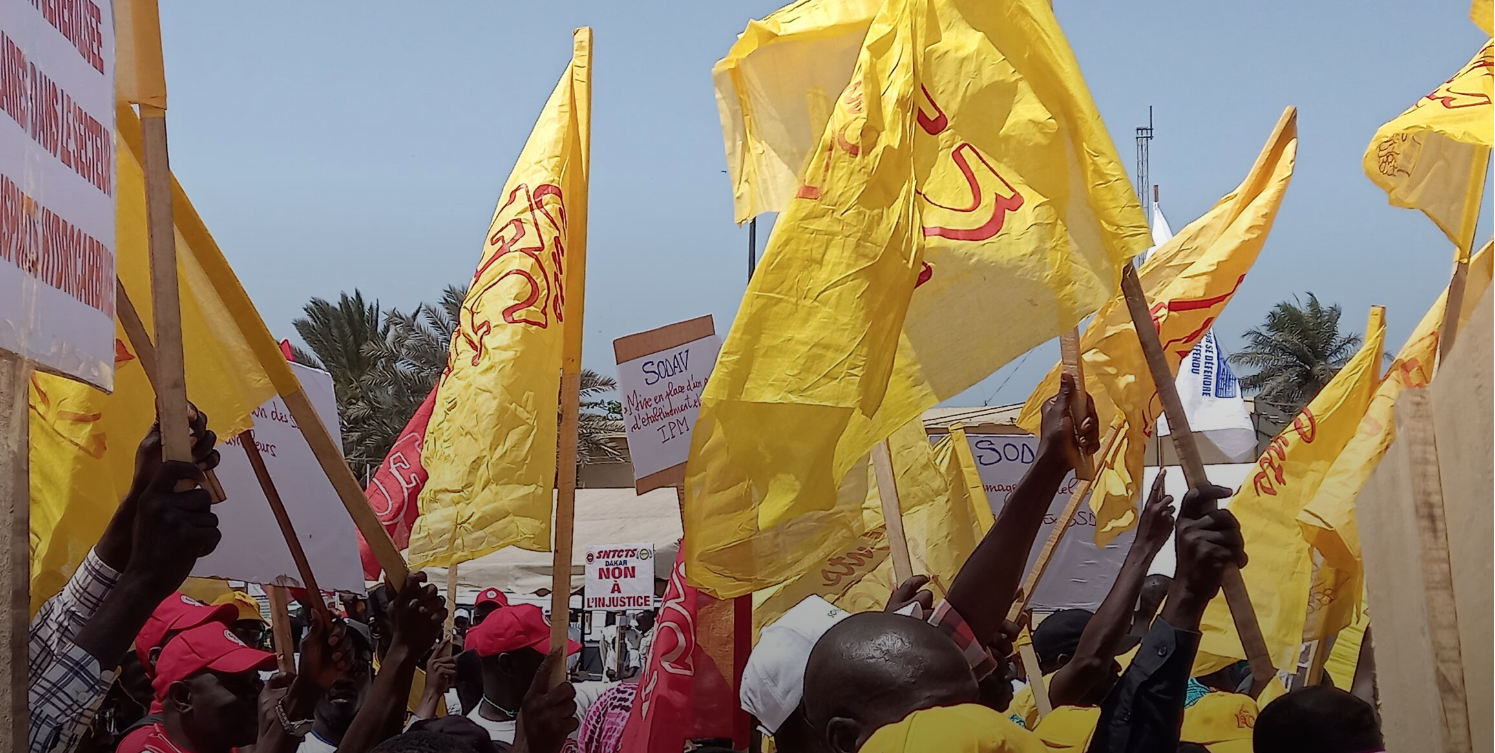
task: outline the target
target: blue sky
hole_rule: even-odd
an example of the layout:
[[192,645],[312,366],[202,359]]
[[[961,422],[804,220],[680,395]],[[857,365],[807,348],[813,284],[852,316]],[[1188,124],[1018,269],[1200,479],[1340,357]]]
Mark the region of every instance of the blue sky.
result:
[[[308,298],[358,289],[389,306],[408,309],[471,277],[497,196],[538,113],[569,57],[573,27],[595,28],[594,122],[585,364],[611,374],[613,338],[710,312],[724,334],[746,284],[746,229],[735,227],[710,70],[749,20],[774,11],[777,2],[332,2],[190,3],[178,0],[160,4],[169,87],[172,165],[276,337],[295,337],[291,324]],[[1294,182],[1261,258],[1216,328],[1227,350],[1277,301],[1308,291],[1343,305],[1346,326],[1359,332],[1372,303],[1388,306],[1388,349],[1398,348],[1447,280],[1452,252],[1439,231],[1419,213],[1393,208],[1361,172],[1361,156],[1374,130],[1444,80],[1475,53],[1484,37],[1468,19],[1468,1],[1323,3],[1088,2],[1056,0],[1058,14],[1121,156],[1132,167],[1134,130],[1154,107],[1153,181],[1161,186],[1163,211],[1178,230],[1239,183],[1285,105],[1299,107],[1300,150]],[[1052,342],[949,402],[955,405],[1020,402],[1058,357]],[[1488,198],[1479,234],[1490,233]]]

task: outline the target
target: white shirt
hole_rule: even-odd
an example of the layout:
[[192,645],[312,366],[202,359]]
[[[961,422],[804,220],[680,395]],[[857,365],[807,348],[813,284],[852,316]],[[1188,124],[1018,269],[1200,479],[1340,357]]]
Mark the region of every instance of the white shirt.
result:
[[[491,720],[483,717],[477,710],[483,705],[480,701],[478,707],[464,715],[488,731],[491,740],[510,744],[514,742],[517,727],[515,720]],[[576,717],[579,724],[584,718],[588,709],[604,691],[616,683],[592,682],[571,683],[575,689]],[[568,740],[576,742],[579,728],[568,736]],[[310,752],[298,750],[298,753]]]
[[335,753],[338,747],[318,737],[314,732],[308,732],[304,737],[297,749],[297,753]]

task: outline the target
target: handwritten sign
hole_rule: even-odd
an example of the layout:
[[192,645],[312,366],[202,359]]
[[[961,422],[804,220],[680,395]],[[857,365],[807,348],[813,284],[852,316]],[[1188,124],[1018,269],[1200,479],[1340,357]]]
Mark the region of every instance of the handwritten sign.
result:
[[684,467],[690,450],[690,434],[699,413],[701,395],[720,348],[711,320],[709,316],[618,339],[614,342],[618,364],[618,383],[623,420],[635,471],[636,489],[639,493],[684,482]]
[[29,0],[0,0],[0,348],[35,361],[38,367],[112,390],[115,349],[114,313],[117,185],[114,131],[114,30],[112,6],[108,0],[82,0],[64,3]]
[[[254,439],[272,479],[284,503],[319,585],[322,589],[363,593],[364,583],[355,526],[282,400],[277,396],[254,411]],[[240,442],[247,438],[241,434],[220,446],[221,461],[216,472],[228,498],[214,508],[224,537],[213,553],[198,560],[191,575],[237,580],[269,585],[302,586],[296,566]],[[331,376],[325,372],[293,363],[291,367],[322,420],[338,441],[338,414]]]
[[652,544],[612,544],[589,547],[586,557],[584,601],[586,611],[618,611],[652,609],[654,600],[654,549]]

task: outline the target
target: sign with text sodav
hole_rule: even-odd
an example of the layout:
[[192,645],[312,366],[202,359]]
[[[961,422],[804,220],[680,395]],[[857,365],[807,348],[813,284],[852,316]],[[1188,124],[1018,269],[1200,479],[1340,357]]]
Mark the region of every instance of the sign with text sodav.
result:
[[638,493],[682,483],[691,440],[689,436],[699,414],[701,395],[720,348],[720,339],[715,335],[711,316],[706,316],[614,340],[618,371],[618,391]]
[[652,544],[612,544],[589,547],[586,557],[585,573],[584,608],[589,611],[619,611],[652,609],[654,602],[654,549]]
[[0,349],[33,360],[38,367],[109,390],[113,387],[116,205],[117,192],[114,132],[114,28],[111,2],[38,2],[34,0],[0,0]]

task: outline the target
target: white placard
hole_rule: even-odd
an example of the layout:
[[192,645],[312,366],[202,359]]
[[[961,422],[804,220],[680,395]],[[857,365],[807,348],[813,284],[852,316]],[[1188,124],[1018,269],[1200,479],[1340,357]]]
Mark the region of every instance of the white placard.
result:
[[[354,524],[281,399],[277,396],[254,412],[254,434],[265,464],[286,509],[321,589],[365,593],[365,587]],[[242,434],[219,447],[222,460],[216,472],[228,499],[215,507],[223,537],[215,552],[198,560],[191,575],[297,587],[303,586],[280,529],[240,444]],[[290,365],[325,426],[340,445],[337,405],[330,374],[294,363]]]
[[623,418],[636,478],[640,479],[687,462],[690,446],[690,433],[699,414],[700,397],[720,349],[720,338],[712,335],[618,364],[618,392],[621,397]]
[[115,158],[114,45],[113,9],[110,0],[81,0],[37,3],[30,0],[0,0],[0,350],[16,353],[44,368],[110,390],[113,384],[117,172]]
[[652,544],[612,544],[589,547],[586,555],[584,609],[591,611],[650,610],[654,605],[654,549]]
[[[1095,517],[1087,503],[1081,506],[1055,551],[1054,556],[1030,603],[1033,609],[1044,612],[1072,608],[1095,610],[1109,591],[1134,537],[1134,531],[1124,532],[1103,549],[1094,545]],[[1009,495],[1034,462],[1038,439],[1029,435],[973,435],[967,435],[994,514],[999,514]],[[1029,573],[1077,483],[1072,473],[1066,476],[1047,513],[1031,548],[1024,570]]]

